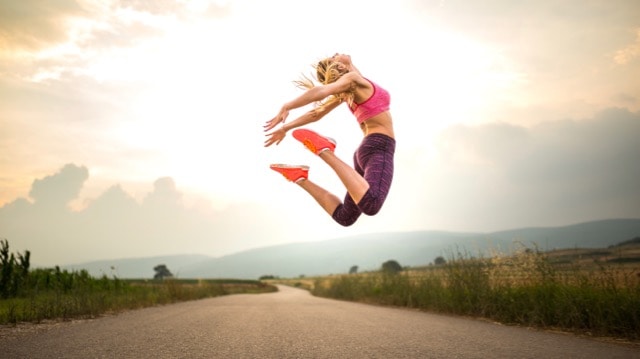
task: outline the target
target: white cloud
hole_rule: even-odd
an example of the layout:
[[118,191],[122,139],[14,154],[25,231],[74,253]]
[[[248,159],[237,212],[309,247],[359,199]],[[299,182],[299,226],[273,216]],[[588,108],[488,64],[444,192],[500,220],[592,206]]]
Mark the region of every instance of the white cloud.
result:
[[615,62],[620,65],[626,65],[632,62],[640,56],[640,28],[635,30],[636,35],[635,42],[615,52],[614,59]]

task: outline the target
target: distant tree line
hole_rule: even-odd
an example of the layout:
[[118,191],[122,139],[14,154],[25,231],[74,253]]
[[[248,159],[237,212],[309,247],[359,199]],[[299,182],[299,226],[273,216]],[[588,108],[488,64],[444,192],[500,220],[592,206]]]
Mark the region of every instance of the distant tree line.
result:
[[270,275],[263,275],[259,277],[259,280],[267,280],[276,279],[280,278],[278,276]]
[[[382,265],[380,270],[385,273],[398,273],[404,270],[397,260],[390,259],[390,260],[384,262]],[[434,261],[433,264],[440,266],[446,264],[445,258],[441,256],[437,256]],[[359,266],[355,265],[349,269],[349,274],[357,274]]]
[[[397,260],[390,259],[384,262],[381,266],[381,270],[382,272],[391,274],[398,273],[404,270],[404,269]],[[441,256],[437,256],[434,260],[433,264],[440,266],[446,264],[445,258]],[[268,280],[279,279],[279,276],[269,275],[263,275],[259,277],[259,280]],[[354,265],[349,268],[348,274],[357,274],[359,269],[359,265]],[[300,275],[299,278],[304,278],[304,275]]]

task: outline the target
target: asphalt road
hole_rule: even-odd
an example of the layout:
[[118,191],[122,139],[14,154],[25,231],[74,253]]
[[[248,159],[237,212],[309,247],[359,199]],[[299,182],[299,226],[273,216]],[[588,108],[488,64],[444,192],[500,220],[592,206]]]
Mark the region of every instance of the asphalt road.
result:
[[137,310],[97,319],[0,329],[0,358],[301,358],[564,358],[640,358],[640,348],[582,338],[571,335],[506,326],[475,320],[438,315],[403,309],[390,308],[317,298],[305,291],[282,286],[277,293],[253,295],[234,295]]

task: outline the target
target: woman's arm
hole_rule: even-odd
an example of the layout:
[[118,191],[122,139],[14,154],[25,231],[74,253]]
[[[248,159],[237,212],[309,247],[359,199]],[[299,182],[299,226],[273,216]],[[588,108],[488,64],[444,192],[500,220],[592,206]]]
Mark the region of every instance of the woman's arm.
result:
[[321,119],[328,113],[337,107],[342,101],[337,100],[330,103],[328,103],[324,106],[315,108],[307,112],[303,115],[299,117],[287,124],[283,124],[282,129],[286,132],[294,128],[300,127],[305,125],[309,123],[315,122]]
[[268,131],[272,129],[278,124],[284,122],[288,116],[290,110],[298,108],[323,99],[331,95],[336,95],[343,92],[351,91],[361,78],[361,76],[355,72],[353,73],[348,73],[339,78],[336,82],[329,84],[314,87],[304,92],[304,93],[293,100],[284,104],[277,115],[266,123],[264,127],[264,131]]
[[319,120],[343,102],[339,101],[334,101],[336,102],[329,103],[322,107],[319,107],[309,111],[289,123],[285,124],[278,129],[266,135],[268,138],[265,142],[265,148],[275,143],[277,145],[283,140],[289,130],[290,130]]
[[352,90],[356,83],[357,79],[360,75],[356,73],[347,73],[334,82],[326,85],[322,85],[311,88],[304,93],[286,104],[282,107],[290,110],[304,106],[311,103],[319,101],[331,95],[335,95]]

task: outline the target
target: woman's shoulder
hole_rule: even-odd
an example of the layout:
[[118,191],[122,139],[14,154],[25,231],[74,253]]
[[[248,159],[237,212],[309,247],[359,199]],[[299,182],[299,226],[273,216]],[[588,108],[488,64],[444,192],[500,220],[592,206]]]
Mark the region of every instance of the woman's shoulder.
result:
[[369,80],[365,77],[359,72],[355,71],[353,71],[343,75],[347,78],[346,79],[353,83],[359,87],[363,87],[368,88],[373,86],[370,80]]
[[355,92],[357,96],[361,97],[363,93],[368,93],[374,89],[374,87],[372,83],[361,75],[359,72],[348,72],[340,77],[335,83],[325,85],[331,87],[331,91],[335,94],[346,92]]

